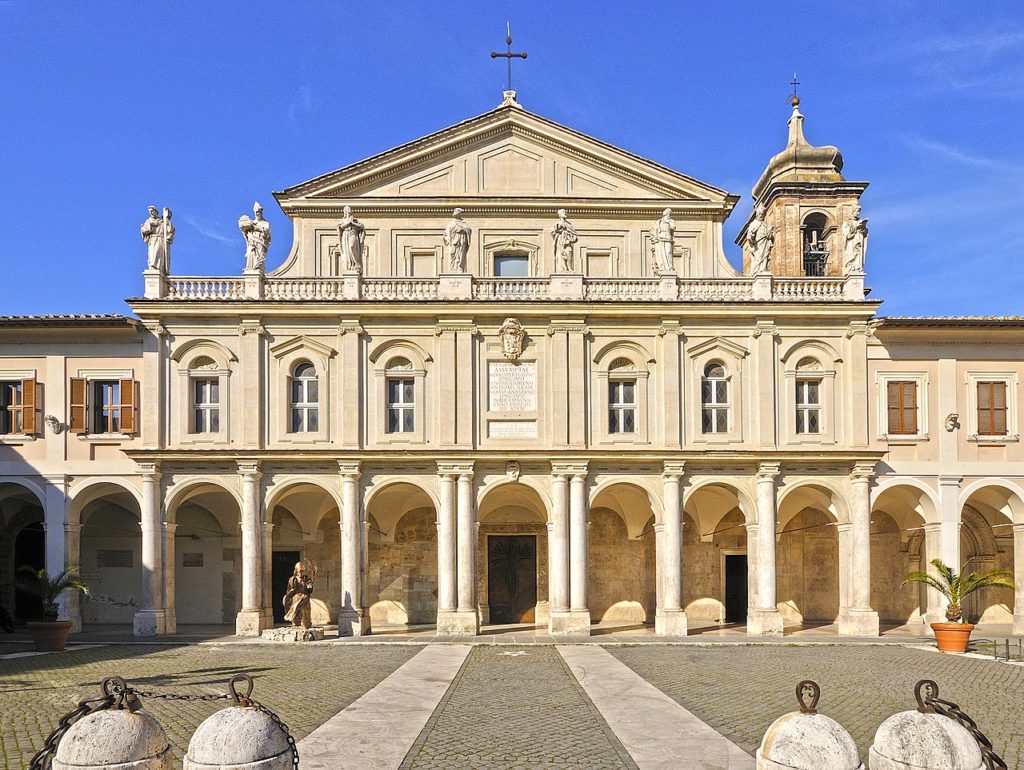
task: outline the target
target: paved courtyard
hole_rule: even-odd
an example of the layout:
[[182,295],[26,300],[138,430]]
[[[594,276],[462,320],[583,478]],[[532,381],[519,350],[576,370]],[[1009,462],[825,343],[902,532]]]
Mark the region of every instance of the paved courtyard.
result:
[[[877,724],[894,712],[914,707],[913,687],[918,678],[935,678],[943,696],[959,703],[981,726],[1011,767],[1024,768],[1024,667],[894,646],[872,645],[618,645],[557,648],[546,644],[463,646],[441,678],[420,666],[419,675],[437,691],[411,730],[395,761],[355,764],[303,761],[311,767],[498,768],[567,767],[625,768],[650,766],[638,758],[635,726],[608,705],[650,684],[668,696],[664,703],[684,710],[752,755],[765,729],[776,717],[795,708],[793,689],[799,679],[813,678],[823,687],[819,711],[837,719],[851,732],[864,757]],[[424,647],[391,643],[291,646],[250,645],[105,645],[45,655],[0,659],[0,755],[6,768],[24,767],[57,719],[81,698],[95,695],[100,678],[117,673],[141,690],[193,694],[220,693],[230,675],[245,670],[256,678],[255,697],[277,711],[299,739],[346,714],[360,723],[361,703],[392,686],[399,705],[411,699],[402,671],[414,672]],[[223,701],[170,701],[148,698],[144,704],[167,729],[178,763],[198,722],[225,705]],[[611,680],[598,666],[602,657],[634,681],[598,698],[596,686]],[[693,752],[693,768],[753,766],[718,762],[713,751]],[[368,730],[369,742],[392,739],[400,730],[379,731]],[[394,725],[409,716],[395,707]]]

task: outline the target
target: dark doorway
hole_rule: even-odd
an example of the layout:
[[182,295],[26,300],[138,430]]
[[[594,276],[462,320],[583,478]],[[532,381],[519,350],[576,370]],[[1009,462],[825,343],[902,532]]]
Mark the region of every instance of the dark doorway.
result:
[[725,623],[745,623],[747,616],[748,575],[747,558],[746,554],[732,555],[726,554],[725,559]]
[[536,568],[536,537],[532,535],[520,536],[490,535],[488,539],[488,602],[490,610],[490,622],[494,624],[523,623],[534,622],[537,597]]
[[[22,529],[15,538],[14,553],[14,563],[16,570],[20,570],[23,566],[28,566],[35,571],[42,569],[45,565],[45,532],[42,523],[30,523]],[[17,587],[15,591],[14,614],[16,619],[24,621],[41,619],[42,615],[42,599]]]
[[271,578],[273,615],[275,623],[283,623],[285,611],[282,600],[287,591],[288,581],[292,574],[296,563],[300,561],[300,551],[285,551],[275,550],[272,554],[272,573]]

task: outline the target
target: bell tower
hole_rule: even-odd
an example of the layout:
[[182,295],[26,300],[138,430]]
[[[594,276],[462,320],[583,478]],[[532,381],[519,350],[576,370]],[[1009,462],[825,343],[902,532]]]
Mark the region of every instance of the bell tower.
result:
[[794,93],[791,100],[792,112],[788,122],[789,134],[786,147],[772,158],[753,189],[754,211],[735,240],[743,248],[743,273],[749,275],[769,273],[776,276],[839,277],[851,274],[862,274],[866,241],[866,220],[861,219],[859,200],[869,183],[846,181],[842,175],[843,159],[839,149],[833,146],[812,146],[806,140],[803,129],[804,117],[799,110],[800,98]]

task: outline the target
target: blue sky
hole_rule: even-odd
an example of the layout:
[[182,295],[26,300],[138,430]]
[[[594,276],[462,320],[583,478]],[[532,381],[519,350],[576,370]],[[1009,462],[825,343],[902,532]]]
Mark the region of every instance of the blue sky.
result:
[[503,45],[505,19],[511,17],[516,48],[529,50],[529,60],[514,63],[520,99],[526,108],[743,196],[727,227],[727,252],[738,262],[732,239],[750,208],[750,190],[769,158],[785,144],[788,80],[798,71],[808,139],[842,148],[847,179],[871,181],[863,203],[871,224],[867,280],[886,314],[1012,314],[1024,312],[1024,6],[1017,2],[975,4],[922,2],[623,3],[505,2],[70,3],[0,0],[0,101],[0,266],[0,313],[125,312],[124,297],[141,294],[144,253],[138,230],[149,203],[173,208],[178,229],[172,265],[176,274],[238,274],[244,247],[235,222],[258,198],[275,230],[268,266],[283,260],[291,240],[290,225],[270,196],[274,191],[488,110],[499,102],[506,70],[487,54]]

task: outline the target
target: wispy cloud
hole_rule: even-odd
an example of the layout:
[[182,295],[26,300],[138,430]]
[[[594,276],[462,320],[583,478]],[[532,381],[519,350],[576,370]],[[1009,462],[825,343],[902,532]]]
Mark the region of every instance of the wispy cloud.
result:
[[1009,162],[1004,158],[1000,158],[988,156],[962,149],[959,146],[917,134],[909,134],[902,137],[903,144],[912,150],[931,155],[936,158],[961,165],[981,169],[1017,173],[1024,171],[1021,167]]
[[217,225],[212,225],[207,222],[201,221],[190,215],[186,215],[182,218],[186,224],[201,235],[212,240],[223,243],[233,243],[238,242],[239,236],[232,233],[232,231],[228,228]]
[[287,113],[289,121],[293,128],[298,128],[305,118],[311,116],[316,112],[317,106],[314,99],[314,95],[312,85],[308,82],[304,82],[297,90],[289,104]]

